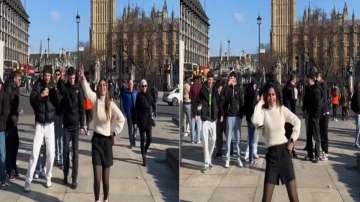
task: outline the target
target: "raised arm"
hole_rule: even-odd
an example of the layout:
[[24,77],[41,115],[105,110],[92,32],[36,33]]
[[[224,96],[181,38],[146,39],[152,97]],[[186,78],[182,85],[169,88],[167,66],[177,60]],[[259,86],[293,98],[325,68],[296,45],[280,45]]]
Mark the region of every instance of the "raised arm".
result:
[[85,97],[89,99],[93,103],[95,103],[97,98],[96,99],[96,94],[90,87],[90,86],[85,77],[81,78],[83,79],[79,79],[81,80],[81,85],[84,92]]
[[264,115],[263,106],[264,102],[263,99],[259,99],[261,100],[256,104],[254,111],[254,112],[251,119],[253,124],[256,126],[254,127],[260,127],[264,125]]

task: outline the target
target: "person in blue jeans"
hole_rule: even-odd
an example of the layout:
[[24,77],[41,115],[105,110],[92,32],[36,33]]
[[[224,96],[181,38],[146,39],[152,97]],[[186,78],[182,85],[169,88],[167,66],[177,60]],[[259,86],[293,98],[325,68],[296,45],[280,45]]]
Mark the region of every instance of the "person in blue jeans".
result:
[[136,100],[138,92],[134,89],[134,85],[132,80],[129,80],[127,84],[127,89],[124,89],[122,94],[121,97],[123,110],[127,120],[128,128],[128,132],[130,144],[130,148],[135,147],[136,145],[136,126],[133,120],[134,111],[135,107]]
[[240,132],[241,120],[243,104],[243,91],[240,85],[237,84],[236,76],[235,72],[230,72],[228,79],[228,84],[224,91],[224,111],[226,118],[226,136],[227,138],[226,143],[227,147],[225,167],[228,168],[230,163],[230,158],[231,142],[234,137],[235,143],[235,154],[237,161],[239,167],[244,167],[240,158],[240,139],[241,135]]
[[[63,143],[64,135],[63,120],[62,107],[60,106],[61,107],[57,107],[56,112],[54,124],[55,130],[55,153],[56,161],[57,165],[61,167],[63,164],[63,157],[64,141]],[[57,84],[58,82],[58,81],[62,79],[61,73],[60,69],[56,69],[58,70],[55,70],[55,78],[54,80]]]
[[4,89],[4,85],[0,79],[0,186],[2,186],[2,187],[7,185],[6,178],[6,132],[5,134],[6,128],[6,122],[8,117],[9,111],[9,101],[8,96]]

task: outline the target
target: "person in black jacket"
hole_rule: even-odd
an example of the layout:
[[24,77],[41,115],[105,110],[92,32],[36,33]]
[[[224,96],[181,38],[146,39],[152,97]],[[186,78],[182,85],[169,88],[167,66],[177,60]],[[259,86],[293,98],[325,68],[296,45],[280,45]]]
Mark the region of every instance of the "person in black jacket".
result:
[[225,167],[228,168],[230,163],[230,158],[231,142],[233,137],[235,140],[235,154],[237,157],[237,162],[240,167],[244,166],[240,158],[240,146],[241,132],[240,130],[241,120],[243,113],[242,111],[243,107],[243,91],[240,85],[237,84],[236,76],[235,72],[230,72],[228,79],[228,84],[224,91],[224,111],[226,118],[226,143],[227,147]]
[[216,89],[214,85],[214,77],[211,71],[207,75],[207,81],[202,87],[200,91],[199,98],[199,102],[198,109],[201,110],[202,130],[204,150],[204,171],[211,167],[212,167],[212,163],[211,159],[215,147],[216,139],[216,121],[218,117],[218,111],[219,107],[216,98]]
[[[316,77],[315,73],[312,73],[308,75],[308,83],[309,85],[307,94],[305,98],[304,99],[304,111],[307,113],[308,117],[308,127],[307,142],[307,155],[306,159],[311,160],[315,163],[319,162],[320,152],[320,136],[319,121],[321,113],[322,102],[321,97],[321,89],[319,85],[317,84],[315,79]],[[314,139],[315,143],[315,155],[314,157],[313,144],[312,139]]]
[[[64,144],[63,140],[64,135],[63,120],[62,108],[61,107],[57,107],[56,112],[54,123],[55,131],[55,156],[57,165],[61,167],[63,164],[63,152]],[[56,69],[55,72],[54,79],[55,85],[59,80],[60,82],[62,77],[63,77],[61,72],[60,69]]]
[[[291,75],[290,78],[286,84],[283,89],[283,102],[284,106],[291,110],[295,115],[296,113],[296,101],[297,101],[295,93],[296,91],[296,77],[295,75]],[[289,123],[285,123],[285,135],[289,140],[293,130],[293,126]],[[292,154],[294,158],[297,158],[297,153],[296,155],[295,147],[293,147]]]
[[360,82],[357,82],[356,87],[355,85],[354,93],[351,99],[351,108],[356,115],[355,114],[356,126],[355,142],[355,146],[360,149]]
[[148,89],[148,84],[147,82],[144,78],[140,83],[140,93],[138,93],[135,105],[134,123],[136,123],[139,129],[140,137],[140,141],[141,151],[143,162],[143,166],[146,166],[146,157],[148,149],[151,143],[152,137],[152,128],[154,125],[154,118],[156,114],[156,104],[151,93]]
[[8,185],[6,182],[6,141],[5,134],[7,122],[9,111],[9,101],[7,93],[5,91],[3,83],[0,78],[0,186],[4,187],[4,186]]
[[318,72],[317,75],[317,83],[318,83],[321,90],[321,113],[319,121],[320,136],[321,142],[321,147],[322,151],[320,156],[320,160],[324,161],[328,160],[328,126],[330,113],[328,105],[328,99],[329,101],[327,90],[327,84],[325,80],[322,77],[320,72]]
[[52,187],[51,181],[53,164],[55,155],[55,143],[54,126],[54,122],[56,111],[56,106],[58,106],[58,93],[53,83],[51,83],[52,71],[52,65],[45,65],[43,72],[43,78],[34,86],[30,95],[30,103],[34,111],[35,115],[35,132],[32,152],[30,156],[28,169],[24,188],[26,192],[30,192],[32,188],[30,188],[36,166],[38,159],[40,148],[44,138],[45,138],[47,154],[46,161],[46,187]]
[[15,71],[12,76],[5,85],[5,90],[9,97],[10,108],[10,112],[7,121],[7,126],[6,131],[7,135],[6,140],[6,166],[7,174],[10,180],[14,180],[17,172],[16,162],[19,145],[19,140],[17,124],[18,124],[19,110],[19,105],[20,101],[19,96],[19,89],[21,82],[21,71]]
[[217,102],[219,107],[217,120],[216,127],[216,157],[221,157],[223,153],[224,131],[225,127],[224,120],[224,109],[223,111],[224,98],[223,94],[224,90],[224,81],[219,81],[219,82],[216,89],[217,89],[216,94],[216,102]]
[[84,104],[84,94],[82,89],[76,81],[76,72],[73,67],[69,67],[67,71],[67,83],[65,84],[62,80],[58,81],[57,85],[59,90],[61,94],[61,107],[63,116],[64,134],[64,145],[63,149],[64,165],[63,169],[64,177],[63,181],[65,185],[68,184],[68,177],[70,162],[69,158],[70,150],[70,141],[72,145],[72,188],[76,189],[78,184],[77,180],[78,172],[78,160],[79,134],[85,134],[85,128],[84,130],[85,120],[85,111],[83,106]]

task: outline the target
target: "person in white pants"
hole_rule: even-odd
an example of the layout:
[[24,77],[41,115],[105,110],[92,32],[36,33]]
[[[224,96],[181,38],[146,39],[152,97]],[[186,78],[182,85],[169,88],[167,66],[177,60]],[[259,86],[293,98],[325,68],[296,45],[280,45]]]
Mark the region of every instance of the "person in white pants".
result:
[[35,115],[35,133],[32,152],[30,156],[27,174],[24,188],[27,193],[31,191],[30,187],[36,167],[38,159],[41,146],[44,139],[46,144],[46,156],[47,154],[46,163],[46,187],[48,188],[52,186],[51,181],[53,164],[55,155],[55,142],[54,125],[54,121],[56,112],[56,108],[60,104],[58,103],[59,99],[58,93],[55,87],[50,84],[50,82],[52,75],[52,65],[48,65],[44,67],[43,78],[38,80],[34,86],[32,91],[30,95],[30,103],[34,111]]
[[216,101],[216,90],[214,86],[214,78],[212,72],[207,73],[207,82],[202,87],[200,91],[199,98],[199,104],[197,109],[201,111],[201,120],[203,121],[202,126],[202,130],[204,150],[204,171],[212,167],[212,160],[211,162],[213,152],[215,147],[216,139],[216,122],[218,115],[218,105]]

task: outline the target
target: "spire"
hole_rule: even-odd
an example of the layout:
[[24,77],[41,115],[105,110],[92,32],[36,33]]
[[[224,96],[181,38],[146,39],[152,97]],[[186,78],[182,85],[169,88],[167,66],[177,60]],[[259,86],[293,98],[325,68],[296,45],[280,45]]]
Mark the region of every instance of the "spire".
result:
[[172,21],[174,21],[175,17],[175,13],[173,8],[172,10],[171,17]]
[[163,11],[167,11],[167,0],[164,0],[163,9]]
[[219,53],[220,61],[222,61],[222,43],[220,41],[220,49]]
[[344,5],[343,12],[343,20],[347,20],[348,16],[348,9],[346,0]]
[[308,14],[310,17],[311,13],[311,5],[310,0],[309,1],[308,10]]
[[307,13],[307,9],[304,9],[303,20],[303,22],[307,21],[307,17],[308,17]]
[[336,14],[337,16],[335,6],[335,4],[331,13],[331,18],[332,20],[336,19]]
[[355,25],[355,13],[353,8],[352,19],[352,24]]

